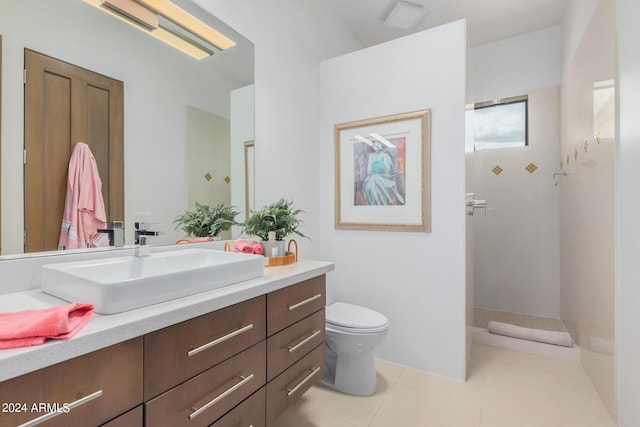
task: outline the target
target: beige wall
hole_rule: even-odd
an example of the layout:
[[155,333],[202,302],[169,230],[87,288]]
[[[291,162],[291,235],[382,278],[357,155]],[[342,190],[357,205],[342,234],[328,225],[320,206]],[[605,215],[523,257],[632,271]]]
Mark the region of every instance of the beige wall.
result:
[[582,363],[611,413],[615,412],[614,382],[615,254],[614,220],[615,156],[615,127],[613,89],[596,90],[596,86],[611,84],[616,75],[614,0],[601,0],[587,26],[573,25],[566,28],[586,28],[580,37],[573,34],[576,48],[564,58],[564,73],[562,93],[562,122],[561,153],[562,167],[573,174],[560,179],[560,313],[563,321],[582,350]]

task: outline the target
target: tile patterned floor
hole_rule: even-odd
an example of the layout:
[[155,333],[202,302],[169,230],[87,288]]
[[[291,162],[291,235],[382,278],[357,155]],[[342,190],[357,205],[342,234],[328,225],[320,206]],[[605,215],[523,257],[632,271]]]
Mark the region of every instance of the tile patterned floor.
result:
[[279,418],[276,427],[577,427],[612,427],[616,426],[583,369],[577,363],[495,347],[473,344],[469,378],[467,382],[461,382],[382,360],[376,360],[378,375],[378,393],[370,397],[358,397],[341,394],[320,386],[314,386],[299,401]]

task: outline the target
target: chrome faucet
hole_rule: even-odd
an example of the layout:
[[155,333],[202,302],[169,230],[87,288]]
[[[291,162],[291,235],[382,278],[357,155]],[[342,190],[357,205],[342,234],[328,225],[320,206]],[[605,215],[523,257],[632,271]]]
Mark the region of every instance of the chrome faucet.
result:
[[135,256],[140,257],[148,256],[150,253],[150,249],[148,243],[148,236],[158,236],[160,233],[157,231],[153,231],[146,229],[149,225],[148,223],[140,222],[134,222],[135,234]]
[[123,221],[113,221],[107,223],[105,228],[96,230],[100,233],[104,233],[107,234],[109,241],[109,246],[118,247],[122,247],[124,244],[124,230]]
[[148,240],[148,236],[144,235],[140,235],[142,236],[139,236],[138,243],[135,245],[134,254],[137,257],[145,257],[150,255],[150,248],[147,241]]

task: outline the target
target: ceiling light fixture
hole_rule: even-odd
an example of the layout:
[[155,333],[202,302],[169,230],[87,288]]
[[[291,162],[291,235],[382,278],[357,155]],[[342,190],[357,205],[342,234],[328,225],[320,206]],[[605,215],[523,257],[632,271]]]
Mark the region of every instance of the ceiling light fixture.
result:
[[170,1],[168,0],[135,0],[144,6],[169,20],[219,49],[224,50],[235,45],[235,42],[223,35]]
[[141,1],[127,0],[84,0],[88,3],[126,22],[181,51],[199,60],[203,59],[214,54],[213,46],[221,50],[234,46],[234,42],[168,0],[161,1],[151,0],[146,2],[155,4],[156,8],[150,8]]
[[99,0],[102,6],[109,9],[114,12],[122,15],[148,30],[153,30],[158,28],[158,15],[141,5],[131,0]]
[[416,4],[403,1],[399,1],[394,7],[384,21],[384,25],[403,30],[409,30],[416,26],[421,19],[426,15],[426,10],[423,5]]

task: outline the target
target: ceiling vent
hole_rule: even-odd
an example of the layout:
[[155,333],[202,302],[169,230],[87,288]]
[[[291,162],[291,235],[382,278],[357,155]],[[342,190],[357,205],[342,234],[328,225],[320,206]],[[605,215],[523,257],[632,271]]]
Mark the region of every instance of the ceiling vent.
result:
[[405,30],[409,30],[416,26],[421,19],[426,15],[426,10],[423,5],[416,4],[403,1],[399,1],[394,7],[384,21],[384,25],[395,28]]

